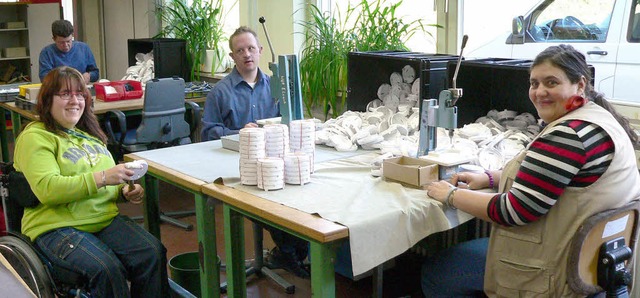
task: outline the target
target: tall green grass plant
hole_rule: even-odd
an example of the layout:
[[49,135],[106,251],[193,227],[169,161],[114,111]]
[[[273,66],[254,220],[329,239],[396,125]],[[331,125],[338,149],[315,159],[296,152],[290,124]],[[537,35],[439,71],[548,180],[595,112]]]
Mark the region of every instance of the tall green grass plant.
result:
[[312,111],[320,107],[324,114],[325,120],[330,117],[337,117],[344,111],[347,97],[347,65],[348,53],[354,51],[407,50],[406,41],[417,33],[422,33],[432,36],[424,27],[429,26],[440,27],[434,24],[424,24],[420,19],[406,22],[400,17],[396,15],[398,7],[402,6],[402,1],[398,1],[393,4],[387,4],[387,0],[377,0],[372,2],[361,0],[356,6],[349,5],[344,15],[337,7],[333,13],[323,12],[314,4],[308,4],[308,20],[300,23],[304,29],[304,45],[301,52],[300,69],[302,85],[302,91],[307,115],[312,115]]
[[206,50],[214,50],[216,56],[214,60],[213,69],[217,69],[226,51],[220,49],[224,48],[227,38],[224,34],[224,22],[225,16],[223,8],[222,0],[193,0],[191,5],[187,5],[186,0],[169,0],[163,5],[156,6],[157,12],[162,20],[164,26],[157,37],[163,37],[185,39],[187,43],[187,53],[189,61],[191,65],[191,81],[199,80],[200,76],[199,73],[200,65],[204,63]]

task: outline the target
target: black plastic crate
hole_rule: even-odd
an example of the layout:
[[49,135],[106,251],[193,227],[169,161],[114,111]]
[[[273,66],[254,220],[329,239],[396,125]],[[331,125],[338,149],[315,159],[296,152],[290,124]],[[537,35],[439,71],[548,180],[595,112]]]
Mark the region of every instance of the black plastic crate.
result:
[[[463,89],[463,94],[456,104],[458,108],[458,127],[471,123],[481,116],[486,116],[489,111],[493,109],[500,111],[505,109],[514,110],[520,113],[528,112],[537,117],[537,112],[528,97],[529,83],[529,68],[532,62],[531,60],[520,60],[496,58],[468,60],[462,60],[457,78],[456,87]],[[457,63],[448,63],[448,87],[452,87],[452,81]]]
[[[532,60],[511,59],[503,58],[485,58],[487,59],[462,60],[456,82],[456,87],[463,89],[463,96],[457,101],[458,113],[458,127],[475,122],[480,116],[486,116],[489,111],[494,109],[500,111],[507,109],[516,111],[520,113],[528,112],[538,117],[537,112],[528,95],[530,83],[529,70],[533,62]],[[452,87],[452,81],[456,66],[456,62],[449,62],[447,68],[448,81],[447,88]],[[592,74],[596,71],[591,67]]]
[[186,40],[181,39],[163,38],[147,38],[143,39],[128,39],[128,54],[129,66],[137,65],[135,55],[138,53],[148,53],[153,51],[154,61],[154,69],[155,71],[154,78],[168,78],[176,76],[182,78],[186,81],[190,81],[190,66],[187,58],[186,45]]
[[413,67],[416,73],[416,79],[420,79],[420,99],[437,98],[439,93],[447,86],[447,63],[452,60],[457,62],[458,56],[439,54],[431,54],[415,52],[393,51],[377,51],[373,52],[349,52],[348,57],[348,68],[347,109],[354,111],[365,111],[367,104],[372,100],[377,98],[377,91],[380,85],[389,82],[390,75],[394,72],[400,72],[405,65],[409,65]]

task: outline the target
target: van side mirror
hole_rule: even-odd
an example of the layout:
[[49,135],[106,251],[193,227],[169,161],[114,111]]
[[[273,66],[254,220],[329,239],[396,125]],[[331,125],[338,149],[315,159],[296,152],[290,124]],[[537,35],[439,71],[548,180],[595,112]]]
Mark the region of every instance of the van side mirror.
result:
[[524,35],[525,37],[524,30],[525,32],[524,23],[524,17],[522,16],[518,16],[513,18],[512,23],[512,32],[507,41],[507,44],[524,44]]
[[518,17],[514,17],[512,21],[512,33],[514,36],[517,35],[523,35],[524,31],[524,17],[522,16],[516,16]]

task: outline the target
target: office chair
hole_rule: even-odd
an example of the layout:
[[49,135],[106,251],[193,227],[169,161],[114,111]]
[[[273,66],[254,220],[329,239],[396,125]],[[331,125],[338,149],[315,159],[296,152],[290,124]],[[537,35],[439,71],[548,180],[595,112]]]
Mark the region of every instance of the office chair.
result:
[[568,283],[572,290],[580,294],[591,295],[606,292],[606,297],[629,297],[628,288],[631,284],[634,267],[632,255],[638,241],[638,218],[640,214],[640,201],[635,200],[620,208],[604,211],[588,217],[579,228],[572,240],[572,245],[569,252],[568,275]]
[[[117,160],[122,160],[123,154],[165,147],[187,144],[191,143],[191,137],[198,125],[200,118],[200,107],[195,103],[185,101],[185,82],[181,77],[152,79],[145,84],[144,103],[140,123],[136,128],[127,127],[131,122],[121,110],[112,110],[105,113],[104,125],[108,138],[108,145],[111,152],[115,152]],[[195,215],[195,210],[161,213],[160,217],[161,221],[169,223],[189,231],[193,229],[193,225],[171,218]],[[118,129],[114,130],[115,123]],[[184,119],[189,119],[191,123]]]

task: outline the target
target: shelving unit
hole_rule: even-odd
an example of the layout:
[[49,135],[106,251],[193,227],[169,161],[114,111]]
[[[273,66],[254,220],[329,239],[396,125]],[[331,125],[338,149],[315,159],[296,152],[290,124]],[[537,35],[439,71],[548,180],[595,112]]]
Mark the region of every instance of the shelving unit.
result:
[[28,5],[25,3],[0,3],[0,82],[6,83],[16,76],[31,77],[31,58],[29,52]]

